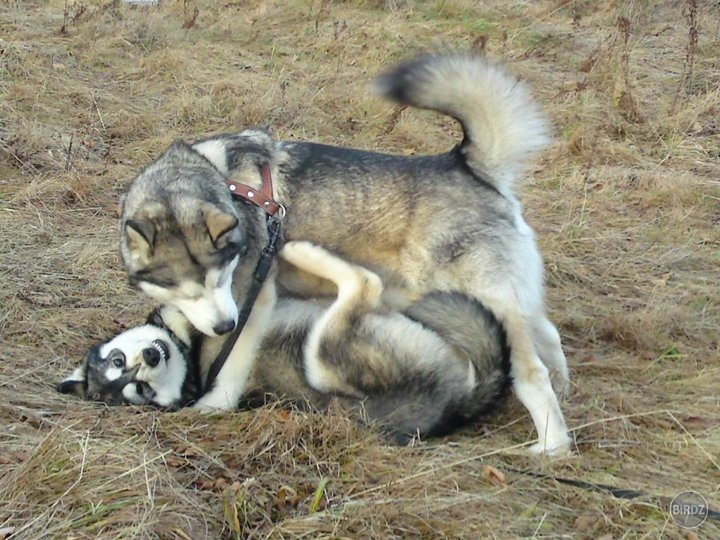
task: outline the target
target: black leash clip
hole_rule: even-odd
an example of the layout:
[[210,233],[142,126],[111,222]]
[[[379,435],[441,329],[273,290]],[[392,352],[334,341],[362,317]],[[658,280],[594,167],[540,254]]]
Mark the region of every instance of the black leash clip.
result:
[[265,280],[270,270],[272,263],[277,251],[277,240],[280,234],[282,218],[274,216],[269,216],[267,221],[268,241],[261,254],[256,267],[255,275],[255,279],[261,282]]

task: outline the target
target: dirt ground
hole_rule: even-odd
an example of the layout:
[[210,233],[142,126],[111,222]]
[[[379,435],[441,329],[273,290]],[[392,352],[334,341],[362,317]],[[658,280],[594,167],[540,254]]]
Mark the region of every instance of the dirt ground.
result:
[[[676,526],[668,512],[670,499],[683,490],[696,490],[720,513],[720,6],[716,0],[594,2],[565,0],[490,2],[450,0],[161,1],[157,7],[135,7],[119,1],[7,0],[0,5],[0,276],[0,539],[75,538],[720,538],[720,514],[714,513],[693,532]],[[368,84],[384,67],[415,52],[446,47],[483,49],[530,83],[553,123],[555,139],[522,186],[522,200],[545,257],[549,313],[560,329],[573,377],[572,393],[562,404],[575,440],[573,456],[558,459],[532,458],[523,450],[533,436],[531,418],[513,397],[486,424],[400,449],[346,419],[340,411],[311,415],[278,407],[208,416],[190,410],[174,413],[131,407],[108,408],[57,394],[52,387],[78,364],[88,346],[140,321],[153,305],[128,286],[118,257],[116,204],[135,174],[173,140],[262,125],[279,138],[310,140],[406,154],[445,151],[458,139],[457,125],[437,115],[397,109],[370,94]]]

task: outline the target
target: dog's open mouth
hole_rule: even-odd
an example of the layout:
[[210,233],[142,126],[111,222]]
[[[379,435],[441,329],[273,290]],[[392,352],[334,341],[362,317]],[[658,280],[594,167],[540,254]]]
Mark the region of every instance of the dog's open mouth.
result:
[[147,347],[142,350],[142,355],[144,364],[153,369],[159,365],[162,360],[165,365],[170,357],[170,352],[167,344],[161,340],[155,340],[151,342],[151,346]]
[[151,345],[157,350],[160,355],[160,359],[166,363],[169,359],[170,355],[169,350],[167,345],[164,341],[160,340],[154,340]]

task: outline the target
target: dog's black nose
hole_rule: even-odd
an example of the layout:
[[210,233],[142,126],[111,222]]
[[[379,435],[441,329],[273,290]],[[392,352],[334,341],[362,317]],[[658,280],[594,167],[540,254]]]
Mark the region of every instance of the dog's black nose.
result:
[[216,334],[221,335],[231,332],[235,327],[235,323],[233,320],[224,321],[219,323],[213,327],[213,330]]
[[145,362],[148,366],[153,367],[153,368],[157,366],[160,360],[160,354],[158,350],[153,347],[148,347],[143,350],[143,358]]

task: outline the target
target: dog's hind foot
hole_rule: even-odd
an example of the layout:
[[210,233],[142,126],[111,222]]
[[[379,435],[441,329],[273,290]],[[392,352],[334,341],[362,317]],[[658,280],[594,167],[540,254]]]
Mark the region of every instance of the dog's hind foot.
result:
[[284,246],[280,254],[282,258],[306,272],[333,282],[338,288],[338,294],[361,298],[364,304],[371,308],[379,307],[383,291],[383,283],[379,276],[373,272],[361,266],[351,263],[332,253],[321,246],[305,241],[291,241]]
[[219,389],[214,389],[201,397],[193,406],[193,408],[201,412],[206,413],[225,411],[234,409],[238,400],[235,400],[236,403],[231,403],[231,400],[225,392],[219,391]]
[[563,433],[561,437],[555,437],[552,441],[548,439],[544,441],[540,441],[530,446],[528,450],[530,454],[537,455],[542,455],[554,457],[562,457],[562,456],[571,454],[571,447],[572,439],[567,433]]

